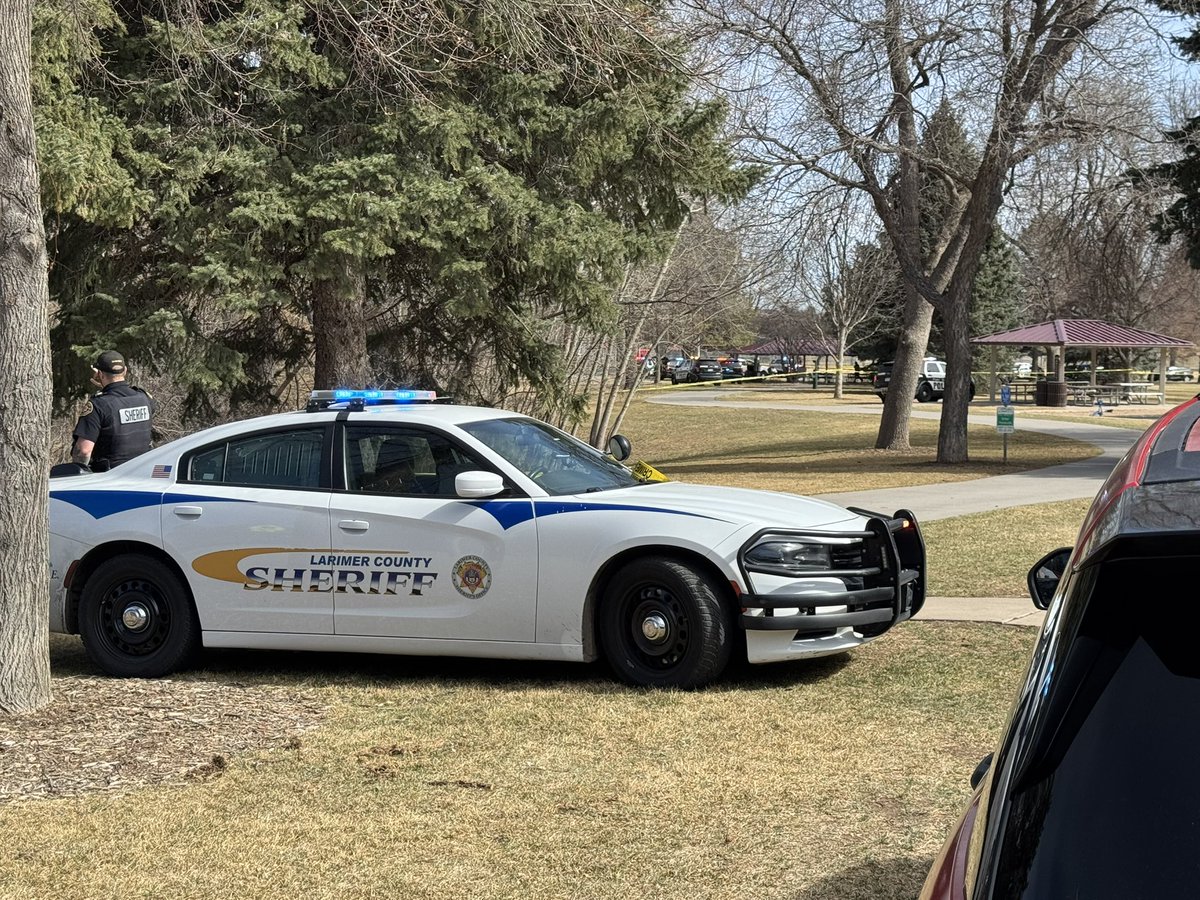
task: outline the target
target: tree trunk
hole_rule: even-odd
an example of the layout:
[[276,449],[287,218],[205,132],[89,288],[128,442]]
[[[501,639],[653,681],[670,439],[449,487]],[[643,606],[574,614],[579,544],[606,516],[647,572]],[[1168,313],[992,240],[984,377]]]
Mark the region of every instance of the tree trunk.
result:
[[844,393],[844,372],[843,372],[847,341],[845,329],[839,328],[837,338],[837,357],[838,363],[835,377],[834,396],[835,399],[843,399]]
[[0,391],[0,465],[4,488],[0,496],[0,713],[10,714],[37,709],[50,701],[48,629],[48,441],[52,392],[48,331],[47,261],[39,189],[30,89],[30,37],[33,0],[9,0],[0,16],[0,357],[9,363]]
[[896,356],[875,446],[879,449],[900,450],[910,449],[909,424],[913,400],[915,396],[921,364],[928,342],[932,321],[933,307],[910,286],[906,286],[907,296]]
[[938,439],[937,462],[942,463],[959,463],[968,461],[967,424],[971,360],[970,339],[970,283],[966,287],[966,297],[956,296],[959,286],[952,284],[943,313],[943,326],[946,345],[946,362],[947,368]]
[[319,389],[352,388],[367,388],[370,375],[368,364],[366,329],[366,289],[365,276],[358,261],[350,259],[341,259],[336,266],[338,270],[333,277],[315,282],[312,295],[312,317],[315,351],[314,388]]

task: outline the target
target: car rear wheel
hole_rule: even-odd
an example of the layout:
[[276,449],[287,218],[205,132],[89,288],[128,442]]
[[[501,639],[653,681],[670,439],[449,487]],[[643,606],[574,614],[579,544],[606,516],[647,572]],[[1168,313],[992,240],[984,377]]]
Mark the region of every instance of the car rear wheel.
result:
[[934,393],[928,382],[923,382],[919,387],[916,394],[916,399],[918,402],[925,403],[930,402],[934,397]]
[[80,611],[80,631],[88,657],[106,673],[119,677],[160,677],[183,667],[200,645],[200,626],[186,586],[169,566],[153,558],[135,554],[124,554],[102,563],[88,579],[82,591]]
[[725,668],[730,658],[734,624],[728,606],[721,601],[721,590],[710,575],[687,564],[671,559],[648,558],[632,562],[619,571],[610,583],[599,616],[599,634],[605,657],[619,678],[636,685],[687,689],[703,686],[718,676]]

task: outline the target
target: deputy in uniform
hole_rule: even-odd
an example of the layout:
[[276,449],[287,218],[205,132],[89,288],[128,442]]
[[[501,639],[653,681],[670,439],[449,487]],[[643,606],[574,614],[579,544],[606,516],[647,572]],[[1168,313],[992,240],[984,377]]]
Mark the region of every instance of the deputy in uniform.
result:
[[150,449],[152,438],[152,418],[155,411],[155,403],[151,396],[140,388],[129,385],[125,381],[127,367],[121,353],[107,351],[100,354],[93,364],[93,381],[102,389],[92,397],[74,429],[72,460],[95,471],[104,471],[125,462]]

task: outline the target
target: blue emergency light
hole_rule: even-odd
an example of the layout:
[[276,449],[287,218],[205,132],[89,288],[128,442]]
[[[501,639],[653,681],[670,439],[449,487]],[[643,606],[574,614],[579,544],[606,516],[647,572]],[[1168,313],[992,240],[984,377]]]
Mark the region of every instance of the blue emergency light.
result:
[[416,403],[437,401],[436,391],[419,390],[337,389],[335,390],[315,390],[311,392],[307,408],[312,411],[326,408],[333,404],[346,404],[352,409],[372,405]]

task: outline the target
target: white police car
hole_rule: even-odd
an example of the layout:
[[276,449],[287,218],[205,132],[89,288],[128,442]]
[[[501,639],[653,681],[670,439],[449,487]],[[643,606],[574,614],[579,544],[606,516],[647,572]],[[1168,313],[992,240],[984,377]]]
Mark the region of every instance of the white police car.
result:
[[[201,646],[590,661],[603,655],[623,679],[641,685],[696,687],[722,672],[742,637],[750,663],[830,655],[856,647],[918,611],[924,599],[924,546],[916,522],[907,511],[887,517],[786,494],[636,479],[621,463],[545,423],[505,411],[436,403],[422,392],[317,392],[306,410],[215,427],[150,451],[110,472],[51,478],[51,630],[81,635],[92,662],[114,676],[160,676],[182,667]],[[611,447],[619,458],[628,457],[628,441],[618,436]]]

